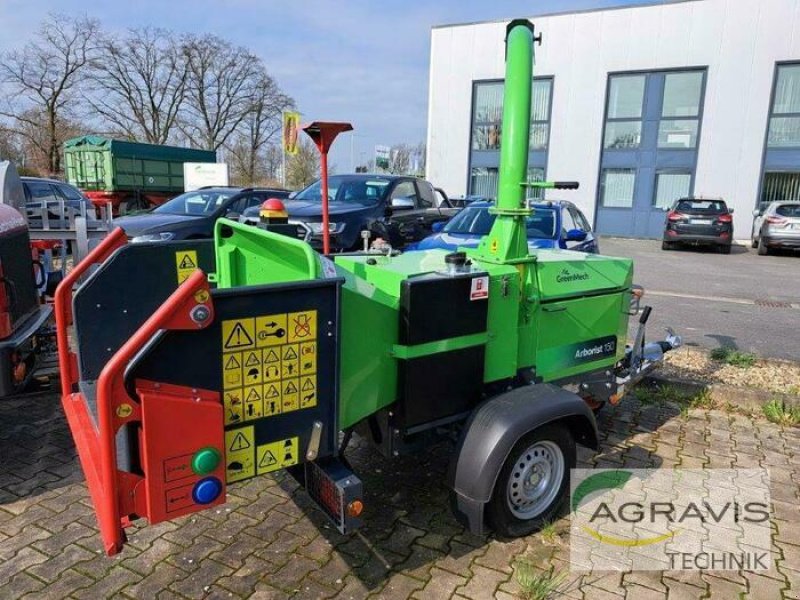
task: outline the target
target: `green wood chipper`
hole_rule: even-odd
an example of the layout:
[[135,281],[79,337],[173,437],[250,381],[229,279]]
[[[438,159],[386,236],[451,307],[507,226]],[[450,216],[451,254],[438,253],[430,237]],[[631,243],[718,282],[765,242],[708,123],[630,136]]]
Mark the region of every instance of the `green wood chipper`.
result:
[[106,552],[121,551],[125,529],[137,517],[155,523],[224,504],[227,485],[287,469],[342,533],[358,528],[365,505],[361,482],[343,456],[353,433],[389,457],[421,451],[445,437],[455,438],[448,480],[454,513],[475,533],[490,528],[505,536],[524,536],[554,517],[565,499],[578,444],[597,448],[598,436],[593,410],[620,397],[680,342],[672,333],[665,341],[645,345],[644,326],[650,311],[645,307],[634,342],[627,344],[628,320],[639,304],[630,260],[554,250],[530,253],[526,242],[526,186],[574,188],[576,184],[526,183],[534,41],[534,25],[522,20],[509,23],[499,190],[494,226],[477,249],[460,252],[369,252],[323,257],[302,241],[268,230],[221,219],[212,240],[128,245],[123,230],[115,231],[69,274],[56,293],[56,307],[63,402],[95,508]]

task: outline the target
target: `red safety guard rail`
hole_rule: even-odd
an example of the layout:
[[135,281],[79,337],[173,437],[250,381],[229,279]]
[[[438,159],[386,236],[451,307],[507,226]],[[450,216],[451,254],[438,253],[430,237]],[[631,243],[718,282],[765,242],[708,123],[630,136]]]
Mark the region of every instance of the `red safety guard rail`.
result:
[[[159,330],[196,330],[213,323],[213,308],[206,275],[198,269],[181,284],[140,328],[128,339],[103,368],[97,383],[97,426],[95,426],[83,393],[72,393],[72,371],[65,387],[62,383],[62,402],[72,432],[95,509],[106,554],[113,555],[120,551],[124,541],[124,527],[129,524],[129,515],[143,515],[147,512],[144,498],[135,492],[143,477],[118,470],[115,439],[117,431],[127,422],[141,422],[141,410],[138,402],[128,396],[124,381],[124,372],[129,363]],[[72,368],[75,358],[66,348],[69,313],[66,309],[71,298],[73,284],[87,267],[83,263],[95,264],[101,257],[110,255],[119,240],[116,229],[112,239],[107,238],[76,269],[77,275],[64,280],[57,291],[56,315],[60,365],[63,374],[65,368]]]
[[54,308],[56,323],[57,344],[62,396],[65,397],[70,394],[79,377],[76,356],[69,348],[68,329],[72,322],[72,305],[73,289],[78,280],[86,273],[91,266],[102,263],[119,248],[127,244],[127,239],[124,229],[117,227],[106,237],[77,265],[66,275],[55,291]]

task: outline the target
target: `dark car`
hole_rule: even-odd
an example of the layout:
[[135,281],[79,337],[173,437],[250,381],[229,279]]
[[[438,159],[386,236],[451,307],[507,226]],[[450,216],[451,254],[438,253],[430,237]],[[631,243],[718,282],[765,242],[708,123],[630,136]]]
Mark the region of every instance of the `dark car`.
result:
[[690,198],[684,198],[676,201],[667,213],[665,228],[662,244],[662,250],[670,250],[681,244],[704,245],[717,247],[719,251],[725,254],[730,254],[733,237],[733,209],[729,209],[724,200],[720,199]]
[[285,198],[289,196],[289,190],[261,188],[210,187],[182,194],[147,212],[115,219],[115,223],[123,228],[132,242],[145,242],[212,238],[216,220],[221,217],[237,220],[244,211],[251,207],[258,206],[269,198]]
[[[363,248],[362,231],[368,231],[371,239],[381,238],[389,242],[392,247],[399,248],[422,239],[431,233],[434,223],[447,221],[457,210],[450,206],[445,195],[426,181],[415,177],[377,174],[349,174],[329,176],[329,218],[330,246],[333,251],[357,250]],[[304,189],[285,202],[290,223],[298,223],[308,230],[307,241],[316,249],[322,248],[322,219],[321,182],[317,181]],[[258,223],[258,207],[245,213],[242,221],[252,224]],[[442,196],[438,203],[436,196],[437,192]]]
[[68,183],[52,179],[29,177],[20,177],[25,195],[26,203],[25,209],[28,219],[42,219],[45,208],[50,219],[66,216],[67,209],[72,209],[76,214],[85,215],[91,218],[95,216],[95,210],[91,201],[76,188]]
[[[573,203],[566,201],[550,201],[532,204],[533,213],[527,218],[526,226],[528,239],[529,249],[559,248],[591,253],[599,253],[598,242],[582,212]],[[427,250],[436,248],[454,250],[460,247],[470,248],[478,246],[482,237],[488,234],[496,217],[488,211],[494,203],[477,201],[470,204],[445,224],[441,230],[409,248],[409,250]]]

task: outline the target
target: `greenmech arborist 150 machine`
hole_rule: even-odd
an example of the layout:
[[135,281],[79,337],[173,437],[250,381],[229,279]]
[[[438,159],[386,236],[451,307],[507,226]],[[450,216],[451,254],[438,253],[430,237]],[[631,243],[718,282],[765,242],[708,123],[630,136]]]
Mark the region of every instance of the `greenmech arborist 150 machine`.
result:
[[526,182],[535,27],[520,19],[507,26],[503,133],[496,221],[477,249],[460,252],[370,252],[324,257],[299,239],[221,218],[213,240],[128,245],[124,232],[116,230],[67,276],[56,296],[63,403],[75,440],[108,555],[121,551],[125,528],[136,518],[155,523],[224,504],[227,485],[287,468],[342,533],[357,528],[364,508],[361,483],[341,456],[353,432],[390,457],[423,450],[444,435],[457,436],[448,477],[454,513],[476,533],[490,527],[503,536],[525,536],[553,518],[568,494],[569,473],[576,460],[576,443],[595,448],[599,442],[593,409],[617,400],[680,342],[673,334],[660,343],[644,344],[644,329],[650,309],[643,310],[634,343],[626,346],[629,315],[639,307],[630,260],[556,250],[529,251],[526,238],[526,186],[574,188],[575,184]]

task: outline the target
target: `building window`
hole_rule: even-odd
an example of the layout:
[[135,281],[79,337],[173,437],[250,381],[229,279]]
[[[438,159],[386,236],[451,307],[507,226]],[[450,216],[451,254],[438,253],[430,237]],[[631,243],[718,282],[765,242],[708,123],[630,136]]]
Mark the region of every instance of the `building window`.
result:
[[658,149],[694,149],[697,145],[700,112],[704,75],[703,71],[669,73],[665,75],[661,120],[659,125],[658,144]]
[[[481,196],[493,200],[497,198],[499,171],[497,168],[480,168],[476,167],[471,169],[470,180],[470,189],[472,195]],[[544,181],[544,169],[536,168],[529,168],[527,173],[528,181]],[[533,188],[527,188],[526,199],[533,201],[539,201],[543,199],[544,190]]]
[[609,83],[607,121],[605,128],[604,143],[604,149],[627,149],[638,148],[641,143],[643,105],[646,79],[644,75],[624,76],[611,76]]
[[775,85],[773,106],[769,125],[768,142],[769,147],[777,148],[794,147],[800,147],[800,65],[779,65]]
[[605,149],[627,149],[638,148],[641,143],[641,139],[642,125],[641,121],[632,122],[622,121],[610,122],[606,125],[606,129],[604,145]]
[[665,79],[663,104],[662,109],[662,118],[680,118],[684,119],[688,117],[697,118],[699,115],[702,92],[703,72],[679,72],[666,74]]
[[656,176],[656,182],[654,200],[653,205],[657,208],[669,208],[675,200],[690,196],[692,176],[689,172],[682,173],[670,172],[659,172]]
[[606,169],[602,171],[601,180],[601,202],[603,207],[618,208],[632,208],[634,195],[636,175],[636,169]]
[[645,85],[645,75],[611,76],[609,90],[608,113],[608,119],[641,119],[642,114]]
[[762,193],[761,202],[786,201],[796,201],[800,200],[800,173],[796,172],[766,172],[764,178],[764,183]]
[[[475,84],[475,98],[473,114],[472,139],[472,149],[496,151],[500,149],[502,134],[503,99],[504,86],[503,82],[481,82]],[[549,125],[552,90],[552,78],[547,78],[533,80],[532,87],[530,142],[530,151],[546,150],[549,142]]]

